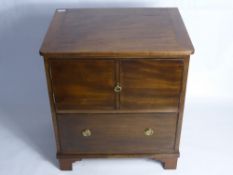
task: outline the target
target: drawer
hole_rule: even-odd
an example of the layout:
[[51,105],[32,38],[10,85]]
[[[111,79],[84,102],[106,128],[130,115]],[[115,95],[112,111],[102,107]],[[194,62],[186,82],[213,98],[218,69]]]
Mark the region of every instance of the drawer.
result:
[[154,114],[113,114],[109,115],[105,114],[62,114],[57,116],[61,150],[62,153],[66,153],[81,154],[86,153],[88,154],[109,153],[113,154],[118,153],[126,154],[141,153],[155,153],[174,152],[175,137],[177,118],[177,114],[173,113]]

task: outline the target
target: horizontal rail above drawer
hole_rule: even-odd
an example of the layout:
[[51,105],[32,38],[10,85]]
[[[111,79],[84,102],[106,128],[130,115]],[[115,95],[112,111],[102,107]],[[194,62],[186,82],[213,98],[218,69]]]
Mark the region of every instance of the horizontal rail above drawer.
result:
[[112,113],[116,114],[127,113],[178,113],[179,111],[179,109],[171,108],[173,109],[158,109],[152,110],[154,109],[137,110],[57,110],[56,112],[57,114],[74,113]]

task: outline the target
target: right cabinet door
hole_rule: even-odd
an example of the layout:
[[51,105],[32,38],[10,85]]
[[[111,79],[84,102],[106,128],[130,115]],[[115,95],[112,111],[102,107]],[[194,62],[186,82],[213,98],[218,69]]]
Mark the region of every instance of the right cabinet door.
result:
[[122,88],[120,95],[120,109],[124,109],[151,110],[172,112],[176,112],[178,110],[179,98],[181,90],[182,83],[183,63],[183,59],[142,59],[138,60],[125,60],[121,61],[120,66],[120,81]]

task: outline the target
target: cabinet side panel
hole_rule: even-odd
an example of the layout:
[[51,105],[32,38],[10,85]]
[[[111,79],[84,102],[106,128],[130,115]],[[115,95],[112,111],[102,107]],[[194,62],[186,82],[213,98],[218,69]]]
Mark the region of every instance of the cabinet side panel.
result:
[[50,106],[52,118],[53,125],[56,142],[57,150],[59,153],[60,149],[59,138],[58,133],[58,129],[56,116],[55,109],[54,99],[53,95],[52,86],[50,74],[50,68],[49,63],[47,58],[44,58],[44,62],[46,77],[47,81],[48,93],[50,102]]
[[186,90],[187,78],[188,74],[189,60],[189,56],[184,58],[184,65],[182,79],[181,85],[181,89],[179,105],[179,109],[177,125],[176,137],[175,148],[176,151],[179,151],[179,147],[181,131],[182,127],[183,116],[185,100]]

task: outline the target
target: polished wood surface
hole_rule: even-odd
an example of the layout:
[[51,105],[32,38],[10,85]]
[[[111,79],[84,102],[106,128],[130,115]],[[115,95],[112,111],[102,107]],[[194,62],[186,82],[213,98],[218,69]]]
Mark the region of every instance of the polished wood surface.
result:
[[47,81],[48,93],[50,104],[52,119],[54,132],[56,143],[57,152],[60,152],[60,146],[59,142],[58,129],[56,113],[55,105],[53,95],[52,84],[50,76],[50,71],[49,64],[47,59],[44,59],[44,63],[46,79]]
[[183,69],[183,60],[170,60],[144,59],[142,60],[127,60],[121,61],[120,72],[120,80],[122,88],[120,95],[120,109],[147,109],[170,110],[174,110],[178,108],[180,91],[181,91],[181,81]]
[[117,8],[115,9],[71,9],[57,10],[52,21],[47,34],[40,51],[42,55],[62,57],[64,56],[62,55],[91,57],[108,57],[119,56],[117,57],[136,56],[169,56],[188,55],[195,52],[177,8],[129,8],[121,9]]
[[187,57],[184,57],[184,69],[182,79],[181,90],[179,106],[178,119],[177,128],[176,137],[176,141],[175,150],[178,151],[179,151],[179,147],[181,132],[182,126],[183,116],[185,101],[186,88],[188,75],[189,61],[190,57],[189,56],[185,56]]
[[[157,114],[122,114],[118,115],[110,114],[112,115],[100,114],[70,114],[58,115],[58,120],[61,148],[61,152],[66,153],[81,154],[86,153],[90,154],[113,153],[119,153],[123,154],[128,153],[169,153],[174,152],[177,114],[172,114],[164,113],[160,114],[156,113]],[[145,129],[152,128],[154,131],[153,135],[149,136],[145,135]],[[82,135],[82,131],[86,129],[90,130],[91,134],[90,136],[86,137]]]
[[83,158],[119,157],[145,157],[161,161],[165,169],[176,169],[179,153],[179,147],[183,117],[188,70],[190,54],[195,52],[177,8],[132,8],[128,9],[67,9],[57,10],[55,14],[40,50],[40,54],[44,57],[46,73],[52,117],[57,147],[57,156],[61,170],[72,170],[72,163]]
[[99,110],[115,109],[116,102],[115,95],[113,90],[115,83],[115,66],[114,61],[108,60],[103,61],[93,60],[58,60],[50,60],[50,64],[51,78],[53,86],[53,89],[55,104],[57,110],[62,109],[101,109]]
[[[166,59],[161,60],[159,59],[121,60],[117,61],[105,60],[78,60],[74,59],[58,60],[54,59],[49,61],[50,67],[51,80],[53,85],[53,89],[55,105],[58,112],[63,111],[67,112],[72,111],[80,112],[86,110],[112,110],[117,109],[125,111],[134,109],[139,110],[145,110],[152,109],[158,112],[162,111],[173,112],[177,111],[179,102],[179,97],[181,89],[181,84],[183,69],[183,59],[172,60]],[[118,94],[113,90],[117,83],[122,89]]]

